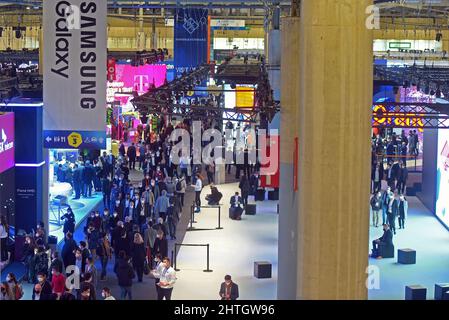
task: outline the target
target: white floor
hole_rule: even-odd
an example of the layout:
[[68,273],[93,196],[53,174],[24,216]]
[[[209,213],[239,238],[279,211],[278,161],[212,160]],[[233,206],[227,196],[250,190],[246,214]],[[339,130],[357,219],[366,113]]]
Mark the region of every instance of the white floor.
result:
[[[228,218],[229,200],[235,191],[239,191],[237,184],[228,184],[218,186],[219,191],[223,194],[221,213],[222,217],[221,226],[225,229],[215,230],[218,224],[218,209],[203,209],[195,218],[194,229],[213,229],[205,230],[188,231],[184,239],[183,244],[210,244],[210,268],[214,271],[209,273],[203,272],[206,267],[206,247],[180,247],[176,266],[181,270],[177,274],[178,279],[173,294],[173,299],[183,299],[212,300],[219,299],[218,293],[220,285],[223,281],[226,274],[230,274],[235,282],[239,285],[240,298],[249,300],[276,299],[278,226],[277,201],[271,201],[257,202],[257,214],[253,216],[242,215],[242,221],[233,221]],[[253,276],[253,267],[254,261],[268,261],[272,263],[272,279],[258,279]],[[202,192],[203,199],[210,190],[207,185]],[[204,199],[203,205],[207,204]]]

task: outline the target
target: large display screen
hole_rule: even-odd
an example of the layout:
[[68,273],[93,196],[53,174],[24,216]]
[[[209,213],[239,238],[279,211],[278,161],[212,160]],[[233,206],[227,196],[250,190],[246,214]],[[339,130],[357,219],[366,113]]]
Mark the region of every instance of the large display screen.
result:
[[108,82],[107,96],[107,100],[110,104],[115,101],[119,101],[121,106],[127,111],[134,110],[130,102],[133,97],[131,93],[136,92],[139,96],[145,93],[152,87],[159,87],[165,83],[167,72],[167,65],[153,65],[135,66],[120,64],[116,64],[116,80],[113,82]]
[[449,228],[449,200],[448,202],[449,194],[449,130],[445,129],[440,129],[438,133],[438,142],[437,173],[436,200],[436,214],[439,219]]
[[0,115],[0,173],[1,173],[13,167],[15,163],[14,152],[14,113],[5,113]]

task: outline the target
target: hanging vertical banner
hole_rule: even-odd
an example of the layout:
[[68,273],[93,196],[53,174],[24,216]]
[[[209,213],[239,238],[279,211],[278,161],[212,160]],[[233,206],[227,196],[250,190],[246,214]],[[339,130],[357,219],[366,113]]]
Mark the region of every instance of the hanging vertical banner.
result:
[[176,74],[181,74],[189,71],[193,68],[198,66],[208,61],[208,9],[181,8],[176,10],[174,29],[174,63]]
[[115,58],[109,58],[107,62],[107,75],[108,81],[112,82],[116,80],[116,62]]
[[66,0],[68,1],[46,0],[43,4],[43,30],[44,34],[43,57],[46,72],[44,74],[44,147],[49,148],[106,148],[106,96],[107,36],[107,1]]

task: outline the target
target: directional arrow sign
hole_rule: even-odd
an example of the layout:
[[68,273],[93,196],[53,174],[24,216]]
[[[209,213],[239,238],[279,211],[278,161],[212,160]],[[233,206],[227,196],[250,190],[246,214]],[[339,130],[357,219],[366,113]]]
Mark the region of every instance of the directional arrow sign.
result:
[[47,137],[46,140],[48,142],[52,141],[52,138],[51,137]]

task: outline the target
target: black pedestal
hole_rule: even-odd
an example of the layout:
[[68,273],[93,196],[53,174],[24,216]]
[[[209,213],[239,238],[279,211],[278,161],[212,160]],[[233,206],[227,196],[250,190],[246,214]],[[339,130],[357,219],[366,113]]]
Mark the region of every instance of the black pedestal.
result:
[[245,214],[248,215],[256,215],[257,208],[256,204],[247,204],[245,207]]
[[445,299],[447,295],[449,299],[449,283],[442,283],[438,284],[435,284],[434,299],[437,300],[445,300]]
[[416,262],[416,251],[412,249],[398,249],[398,263],[403,264],[415,264]]
[[259,279],[270,278],[271,278],[272,272],[272,266],[270,262],[262,261],[258,261],[254,262],[254,276]]
[[383,258],[394,258],[394,245],[386,246],[388,245],[381,244],[379,247],[379,255]]
[[256,201],[264,201],[265,199],[265,190],[263,189],[259,189],[256,191],[255,200]]
[[280,190],[276,189],[272,191],[269,191],[268,194],[268,200],[276,201],[279,200],[279,191]]
[[405,291],[405,300],[426,300],[426,296],[427,290],[426,288],[420,285],[409,285],[411,286],[406,286]]

